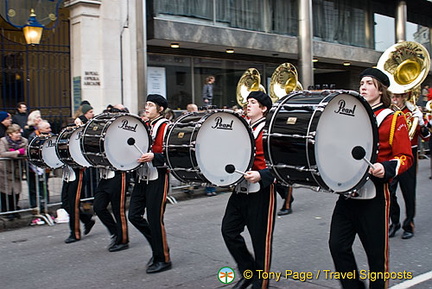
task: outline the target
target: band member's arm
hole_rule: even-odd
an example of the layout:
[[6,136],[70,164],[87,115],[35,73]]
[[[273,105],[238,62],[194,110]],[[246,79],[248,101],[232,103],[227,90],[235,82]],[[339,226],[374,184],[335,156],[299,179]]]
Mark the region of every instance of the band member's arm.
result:
[[255,171],[250,171],[246,172],[245,179],[248,181],[253,183],[260,182],[263,188],[267,187],[273,183],[274,183],[274,178],[268,168],[266,168],[261,170]]

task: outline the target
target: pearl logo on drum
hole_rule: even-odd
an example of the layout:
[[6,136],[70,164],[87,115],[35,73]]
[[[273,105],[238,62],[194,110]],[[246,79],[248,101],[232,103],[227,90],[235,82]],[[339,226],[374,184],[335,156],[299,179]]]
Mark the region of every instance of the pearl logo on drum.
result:
[[128,120],[123,120],[121,124],[121,125],[118,126],[118,128],[121,128],[125,130],[136,132],[136,131],[138,124],[135,124],[135,126],[132,126],[128,125]]
[[338,105],[339,105],[338,109],[333,112],[349,116],[355,116],[355,112],[356,106],[355,104],[352,108],[347,108],[346,105],[346,103],[344,99],[340,99],[342,100],[339,100]]
[[219,116],[215,118],[215,125],[210,128],[217,129],[228,130],[232,130],[233,128],[233,120],[232,120],[228,123],[223,123],[223,121],[222,117]]
[[47,141],[47,143],[46,147],[55,147],[56,146],[56,142],[50,139]]

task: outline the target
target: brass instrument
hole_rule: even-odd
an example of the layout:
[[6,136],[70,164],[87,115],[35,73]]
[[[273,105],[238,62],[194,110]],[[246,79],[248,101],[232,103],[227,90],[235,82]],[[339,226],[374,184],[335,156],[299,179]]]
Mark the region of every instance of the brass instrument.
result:
[[295,66],[290,63],[283,63],[276,68],[272,75],[270,82],[270,96],[273,102],[279,101],[279,99],[293,91],[304,90],[301,84],[298,80],[298,74]]
[[247,102],[247,97],[251,91],[261,91],[266,92],[265,88],[260,84],[261,79],[259,71],[255,68],[248,68],[243,74],[238,83],[236,93],[237,102],[242,108]]
[[390,85],[389,90],[395,94],[402,94],[409,93],[408,98],[405,103],[410,112],[406,114],[407,124],[410,138],[413,139],[419,121],[418,117],[413,116],[418,108],[415,104],[420,93],[419,89],[421,84],[427,76],[430,68],[430,57],[428,52],[424,46],[416,42],[408,41],[403,41],[393,45],[385,51],[378,61],[377,68],[384,72],[390,78]]

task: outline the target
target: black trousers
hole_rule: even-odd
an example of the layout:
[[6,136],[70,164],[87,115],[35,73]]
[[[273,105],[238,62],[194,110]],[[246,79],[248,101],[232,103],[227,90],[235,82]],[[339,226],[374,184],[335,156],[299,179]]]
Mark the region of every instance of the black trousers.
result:
[[416,186],[417,164],[417,147],[412,149],[414,160],[413,164],[408,170],[397,177],[391,182],[390,187],[391,196],[390,209],[390,219],[393,224],[398,224],[400,221],[400,207],[397,200],[397,187],[399,183],[405,204],[406,217],[402,225],[403,231],[414,232],[414,222],[416,202]]
[[[164,215],[166,204],[166,200],[169,187],[169,176],[166,169],[158,169],[159,179],[147,182],[136,180],[134,188],[131,195],[128,216],[131,223],[142,233],[149,243],[151,247],[153,255],[153,260],[156,262],[170,262],[170,257],[169,250],[164,223]],[[146,212],[147,219],[143,218]]]
[[62,191],[61,195],[62,201],[62,208],[64,208],[69,215],[69,220],[70,234],[79,240],[81,237],[80,225],[79,221],[81,220],[85,225],[92,220],[92,214],[84,212],[81,208],[80,203],[81,196],[84,190],[83,179],[84,173],[84,169],[74,169],[76,179],[74,181],[70,182],[63,181]]
[[[110,234],[116,236],[116,244],[125,244],[129,242],[128,237],[128,230],[126,214],[126,200],[127,178],[126,172],[116,172],[114,177],[110,179],[101,179],[95,193],[93,207],[95,212],[101,221],[107,228]],[[109,203],[111,205],[113,216],[108,209]]]
[[278,183],[275,186],[277,192],[281,197],[283,200],[282,206],[281,209],[284,210],[291,209],[294,199],[292,194],[293,192],[293,187],[291,186],[284,186]]
[[[360,280],[358,269],[352,248],[356,235],[358,235],[366,253],[370,271],[375,273],[382,272],[388,272],[388,222],[389,202],[390,194],[388,188],[388,184],[381,183],[380,186],[376,185],[377,191],[377,195],[374,199],[368,200],[361,200],[345,199],[342,195],[338,200],[334,209],[331,223],[329,245],[331,254],[335,265],[336,271],[341,272],[356,272],[356,279],[350,279],[346,278],[340,280],[343,288],[348,289],[352,289],[365,288],[363,281]],[[379,277],[376,281],[370,280],[370,289],[384,289],[388,282]]]
[[[272,244],[276,205],[276,195],[273,184],[270,187],[262,189],[258,192],[249,194],[233,192],[228,202],[222,222],[222,233],[226,246],[236,262],[241,275],[245,270],[252,270],[256,276],[256,270],[263,270],[269,273],[271,264]],[[242,234],[246,226],[250,234],[254,253],[253,255],[249,252]],[[268,280],[257,280],[261,283],[261,288],[268,288]]]

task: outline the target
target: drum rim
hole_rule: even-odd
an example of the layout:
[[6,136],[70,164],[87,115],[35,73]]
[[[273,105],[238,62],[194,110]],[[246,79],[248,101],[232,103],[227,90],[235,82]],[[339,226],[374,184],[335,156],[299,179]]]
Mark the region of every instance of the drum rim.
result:
[[[83,168],[91,166],[91,163],[87,161],[89,165],[89,166],[82,165],[75,160],[72,155],[70,151],[70,138],[77,130],[82,128],[83,130],[82,132],[84,133],[84,125],[80,126],[68,126],[62,129],[57,138],[56,149],[56,153],[59,159],[64,163],[69,166],[73,168]],[[58,146],[59,141],[65,133],[65,132],[69,132],[70,134],[68,138],[67,146],[67,150],[69,157],[69,159],[65,159],[61,157],[60,152],[60,150]],[[81,149],[81,144],[80,146],[80,151]]]

